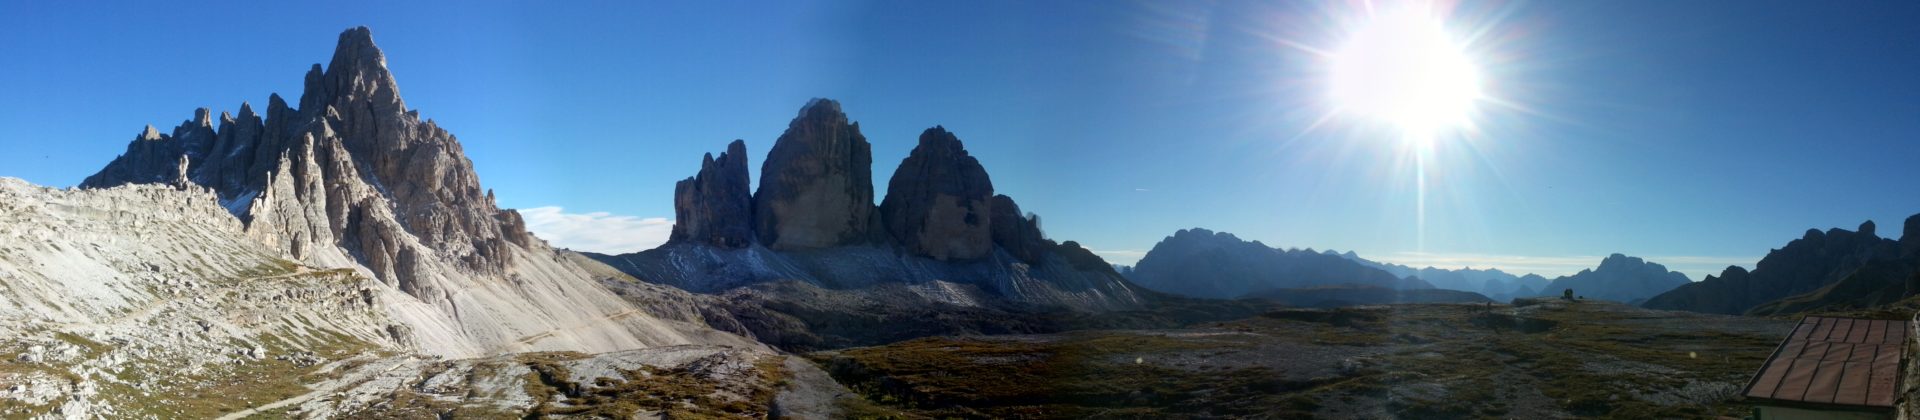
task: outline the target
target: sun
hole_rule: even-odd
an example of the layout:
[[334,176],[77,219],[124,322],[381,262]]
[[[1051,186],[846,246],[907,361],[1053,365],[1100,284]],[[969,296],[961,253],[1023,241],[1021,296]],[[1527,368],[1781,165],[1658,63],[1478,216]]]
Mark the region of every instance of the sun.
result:
[[1444,130],[1471,127],[1475,105],[1482,97],[1479,71],[1461,44],[1450,35],[1441,21],[1428,7],[1403,7],[1377,11],[1354,25],[1344,41],[1330,56],[1330,94],[1336,113],[1387,122],[1404,131],[1410,138],[1431,138]]

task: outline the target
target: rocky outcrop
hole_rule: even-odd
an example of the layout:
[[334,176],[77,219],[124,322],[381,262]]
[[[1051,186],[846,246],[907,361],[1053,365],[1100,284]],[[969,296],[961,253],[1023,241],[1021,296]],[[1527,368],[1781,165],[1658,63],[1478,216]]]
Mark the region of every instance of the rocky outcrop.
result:
[[498,208],[492,193],[482,189],[472,165],[455,136],[406,107],[384,56],[365,27],[342,32],[330,63],[309,69],[297,109],[275,94],[269,100],[264,121],[244,103],[236,117],[223,113],[217,128],[206,109],[166,137],[149,129],[126,152],[82,185],[97,190],[125,184],[183,182],[213,191],[222,206],[244,224],[245,235],[272,251],[309,266],[353,268],[412,298],[391,300],[385,310],[402,324],[415,351],[446,356],[472,356],[531,350],[611,351],[661,345],[696,343],[752,344],[700,326],[654,318],[599,286],[588,272],[559,258],[547,245],[528,234],[519,213]]
[[850,123],[837,101],[815,98],[807,104],[775,143],[762,167],[760,185],[754,197],[753,225],[761,243],[775,250],[811,249],[870,242],[878,231],[874,211],[870,145],[860,131],[857,123]]
[[1432,289],[1430,284],[1414,278],[1403,279],[1378,269],[1366,267],[1338,255],[1323,254],[1309,250],[1283,250],[1270,247],[1258,241],[1245,241],[1229,233],[1196,228],[1179,231],[1154,246],[1135,266],[1130,278],[1142,286],[1164,292],[1205,298],[1236,298],[1252,292],[1338,285],[1373,286],[1397,289]]
[[1583,270],[1576,274],[1557,278],[1539,291],[1549,295],[1571,289],[1579,296],[1623,302],[1634,303],[1660,294],[1691,282],[1684,274],[1668,270],[1665,266],[1638,258],[1615,253],[1604,259],[1595,269]]
[[888,231],[895,241],[914,253],[940,260],[971,260],[985,257],[993,251],[991,222],[993,186],[985,170],[975,158],[969,155],[957,137],[942,127],[937,126],[923,131],[917,145],[894,173],[880,211]]
[[752,228],[752,203],[744,141],[735,139],[717,159],[711,154],[705,155],[699,172],[693,177],[680,181],[676,184],[674,201],[676,218],[669,242],[695,242],[723,248],[742,248],[754,240]]

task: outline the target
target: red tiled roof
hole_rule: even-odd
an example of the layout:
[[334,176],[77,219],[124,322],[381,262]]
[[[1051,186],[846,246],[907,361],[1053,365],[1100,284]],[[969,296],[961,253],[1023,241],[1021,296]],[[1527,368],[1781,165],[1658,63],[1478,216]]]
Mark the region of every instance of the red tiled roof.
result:
[[1777,400],[1791,402],[1891,408],[1896,398],[1904,346],[1909,334],[1908,322],[1824,317],[1805,317],[1789,335],[1750,382],[1743,394],[1748,398]]

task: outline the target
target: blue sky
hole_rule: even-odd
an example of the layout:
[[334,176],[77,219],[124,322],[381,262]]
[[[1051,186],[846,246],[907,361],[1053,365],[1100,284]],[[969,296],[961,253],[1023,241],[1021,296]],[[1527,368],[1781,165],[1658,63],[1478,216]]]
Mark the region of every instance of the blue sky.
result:
[[[1288,44],[1330,48],[1358,4],[1231,2],[724,2],[482,2],[435,4],[406,2],[123,4],[62,7],[50,2],[5,2],[0,19],[0,174],[56,187],[74,185],[118,154],[144,125],[172,128],[200,106],[229,111],[274,92],[297,97],[305,68],[328,58],[339,30],[371,26],[408,103],[456,134],[503,206],[528,209],[539,233],[561,245],[587,249],[643,246],[670,226],[672,182],[693,174],[701,154],[745,138],[755,167],[788,121],[811,96],[837,98],[873,144],[877,192],[924,128],[939,124],[955,132],[990,171],[997,188],[1040,216],[1050,237],[1080,241],[1117,262],[1127,263],[1178,228],[1205,227],[1284,247],[1350,250],[1385,261],[1567,274],[1615,252],[1646,257],[1698,277],[1731,264],[1747,265],[1809,228],[1852,227],[1872,218],[1887,236],[1920,207],[1920,76],[1920,3],[1856,3],[1830,8],[1795,2],[1558,2],[1473,4],[1452,9],[1449,29],[1478,34],[1473,45],[1488,91],[1512,106],[1484,107],[1474,132],[1443,140],[1417,173],[1391,130],[1339,119],[1307,129],[1325,113],[1321,59]],[[1424,173],[1425,200],[1413,191]]]

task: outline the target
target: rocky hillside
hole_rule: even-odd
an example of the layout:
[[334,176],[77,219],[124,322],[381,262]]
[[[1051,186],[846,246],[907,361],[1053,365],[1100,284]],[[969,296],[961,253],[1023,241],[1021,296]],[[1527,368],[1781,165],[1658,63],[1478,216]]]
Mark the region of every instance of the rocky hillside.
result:
[[1844,288],[1848,292],[1812,300],[1845,304],[1885,285],[1898,285],[1903,293],[1908,271],[1896,269],[1903,255],[1912,255],[1920,246],[1920,226],[1910,217],[1904,239],[1898,242],[1877,236],[1873,221],[1864,222],[1855,232],[1836,228],[1823,232],[1814,228],[1779,249],[1771,250],[1751,271],[1737,266],[1729,267],[1717,276],[1710,275],[1702,281],[1685,285],[1649,299],[1644,305],[1649,308],[1728,314],[1743,314],[1770,302],[1817,291],[1859,275]]
[[269,251],[307,266],[352,269],[411,299],[389,301],[385,308],[421,353],[463,357],[536,350],[603,352],[663,345],[710,343],[749,345],[745,340],[698,325],[661,320],[604,290],[582,268],[566,263],[543,242],[529,235],[518,213],[497,208],[491,192],[483,189],[454,135],[406,106],[384,56],[365,27],[343,32],[328,66],[315,65],[306,73],[304,90],[296,107],[273,95],[263,117],[243,103],[237,115],[222,112],[217,122],[205,108],[166,135],[149,126],[128,145],[126,152],[81,184],[84,189],[106,189],[129,184],[164,184],[189,189],[208,189],[240,224],[245,236]]
[[353,268],[325,269],[303,265],[259,244],[209,190],[142,184],[95,190],[56,190],[0,177],[0,357],[0,418],[239,418],[251,416],[314,418],[520,416],[531,413],[624,415],[641,410],[669,415],[752,417],[771,413],[831,418],[848,393],[811,365],[751,346],[679,345],[589,355],[575,352],[514,354],[456,361],[421,352],[420,337],[451,335],[458,331],[421,332],[394,314],[433,311],[425,302]]
[[1218,298],[1236,298],[1252,292],[1340,285],[1374,286],[1395,289],[1425,289],[1433,286],[1416,278],[1404,279],[1339,256],[1304,250],[1283,250],[1270,247],[1258,241],[1245,241],[1229,233],[1196,228],[1179,231],[1157,244],[1135,265],[1130,278],[1144,287],[1163,292],[1195,297]]
[[1670,271],[1663,265],[1615,253],[1606,258],[1594,269],[1583,270],[1573,275],[1556,278],[1540,290],[1540,294],[1553,295],[1571,288],[1578,296],[1629,303],[1637,303],[1642,300],[1691,283],[1685,275],[1676,271]]
[[736,140],[718,157],[706,156],[697,174],[679,183],[674,200],[679,221],[668,244],[655,249],[624,255],[585,254],[636,278],[702,293],[716,293],[760,283],[795,280],[828,290],[856,290],[902,284],[921,302],[977,307],[1006,304],[1057,307],[1094,311],[1138,308],[1146,302],[1142,294],[1097,256],[1073,242],[1058,243],[1041,236],[1036,215],[1023,214],[1011,197],[996,194],[984,166],[967,152],[959,137],[940,126],[927,129],[896,171],[879,206],[873,204],[870,145],[834,100],[816,99],[806,104],[775,144],[762,166],[759,188],[749,196],[743,143]]

